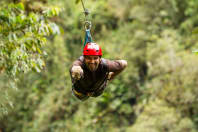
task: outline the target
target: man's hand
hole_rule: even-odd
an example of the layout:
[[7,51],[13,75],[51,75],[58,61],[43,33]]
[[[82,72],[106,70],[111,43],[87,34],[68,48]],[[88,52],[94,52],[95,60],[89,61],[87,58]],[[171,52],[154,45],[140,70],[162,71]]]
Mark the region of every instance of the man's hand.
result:
[[116,60],[117,64],[118,62],[121,67],[120,70],[114,72],[110,72],[108,75],[108,80],[110,80],[110,81],[114,79],[115,75],[116,76],[121,72],[127,67],[127,61],[125,60]]
[[109,72],[107,79],[110,80],[111,80],[114,73],[115,72]]
[[83,77],[83,69],[79,66],[73,66],[71,70],[71,74],[73,79],[78,80],[82,77]]
[[127,65],[127,61],[125,60],[118,60],[118,61],[123,68],[125,68]]

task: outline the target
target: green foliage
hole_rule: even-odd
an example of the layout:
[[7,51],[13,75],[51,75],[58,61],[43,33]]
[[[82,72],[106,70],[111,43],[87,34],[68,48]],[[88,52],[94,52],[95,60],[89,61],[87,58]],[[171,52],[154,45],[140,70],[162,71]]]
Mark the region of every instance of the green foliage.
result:
[[155,100],[151,100],[143,109],[142,107],[143,111],[142,113],[140,110],[142,106],[138,106],[137,109],[137,113],[140,114],[138,118],[133,126],[128,128],[127,131],[128,132],[132,132],[130,131],[137,132],[143,132],[141,131],[148,132],[157,132],[161,131],[176,132],[196,132],[195,126],[194,125],[192,121],[188,118],[187,117],[183,118],[180,113],[173,108],[169,106],[164,101],[157,99]]
[[76,0],[75,4],[76,3],[77,5],[80,1],[81,0]]
[[147,88],[148,88],[146,92],[152,94],[153,97],[157,97],[167,101],[168,102],[173,105],[178,107],[179,110],[184,110],[185,114],[189,114],[189,109],[187,108],[193,107],[193,104],[197,102],[196,97],[197,99],[196,88],[198,80],[196,78],[197,73],[198,69],[197,69],[196,65],[198,62],[196,60],[196,56],[192,54],[190,54],[182,50],[178,44],[179,36],[172,36],[175,35],[175,34],[169,30],[167,30],[161,33],[162,38],[158,39],[155,40],[158,40],[153,42],[157,44],[150,44],[149,49],[148,47],[149,52],[155,45],[155,49],[148,53],[148,62],[147,62],[149,67],[148,76],[149,80],[147,84]]
[[0,32],[1,42],[0,49],[1,49],[0,53],[1,61],[0,66],[1,72],[4,72],[10,76],[15,77],[20,73],[23,72],[25,73],[33,69],[39,72],[45,64],[42,57],[45,52],[41,47],[46,44],[46,36],[53,34],[59,34],[59,29],[56,24],[49,21],[48,18],[59,14],[59,8],[50,8],[46,10],[41,14],[30,12],[28,15],[25,11],[22,3],[16,4],[11,4],[0,9],[1,14],[0,15]]
[[[47,45],[36,46],[41,50],[41,53],[30,48],[30,52],[42,56],[40,57],[46,61],[44,70],[38,73],[34,72],[28,72],[19,76],[20,81],[17,83],[19,88],[18,92],[11,90],[7,91],[8,85],[7,80],[1,73],[0,82],[0,89],[4,96],[0,96],[1,103],[5,105],[0,109],[3,113],[5,107],[12,107],[8,115],[1,119],[0,124],[1,131],[32,132],[39,131],[60,132],[64,131],[73,132],[99,132],[110,131],[121,132],[125,131],[144,132],[196,132],[198,128],[198,110],[197,103],[198,93],[197,88],[198,82],[197,77],[198,71],[197,64],[198,66],[197,55],[191,52],[198,50],[197,26],[198,22],[196,13],[198,4],[196,0],[132,0],[107,0],[94,1],[92,0],[86,0],[86,6],[91,12],[89,18],[93,23],[91,32],[94,42],[100,44],[103,50],[104,58],[111,59],[126,59],[128,62],[128,67],[117,77],[113,81],[109,83],[103,95],[97,98],[91,98],[84,102],[79,101],[71,94],[71,82],[69,74],[69,69],[73,61],[79,57],[82,53],[84,34],[84,26],[83,28],[84,16],[82,6],[78,0],[59,0],[55,1],[49,0],[47,2],[48,6],[56,4],[66,9],[57,17],[52,17],[53,21],[60,24],[65,34],[54,37],[50,36]],[[45,19],[44,22],[48,22],[49,15],[57,15],[51,10],[43,9],[41,14],[37,13],[25,12],[27,6],[18,5],[17,10],[24,12],[24,19],[32,18],[30,14],[36,17],[34,24],[38,24],[37,21],[42,15]],[[52,33],[58,33],[55,27],[53,31],[48,28],[44,28],[43,36],[49,35],[47,29]],[[49,55],[43,58],[44,50]],[[37,6],[43,7],[38,1]],[[17,31],[13,31],[23,34],[21,30]],[[27,60],[32,60],[29,55]],[[54,8],[56,13],[59,9]],[[39,38],[32,38],[32,41]],[[10,37],[15,42],[14,37]],[[20,43],[16,43],[19,48]],[[44,27],[49,24],[45,23]],[[20,36],[16,36],[18,40]],[[12,101],[11,105],[8,101]]]
[[[29,71],[34,70],[39,73],[45,65],[43,58],[45,54],[46,56],[46,51],[42,48],[47,42],[46,36],[59,34],[59,27],[55,23],[50,21],[49,19],[55,16],[57,16],[60,11],[58,7],[47,8],[41,13],[28,12],[26,11],[23,3],[19,3],[15,4],[3,5],[0,9],[0,67],[0,73],[3,79],[7,77],[8,85],[2,85],[1,92],[1,96],[2,100],[0,106],[0,115],[6,113],[8,107],[13,107],[11,100],[10,94],[15,91],[16,87],[16,82],[18,81],[18,77],[20,73],[26,73]],[[11,86],[14,89],[10,89]]]

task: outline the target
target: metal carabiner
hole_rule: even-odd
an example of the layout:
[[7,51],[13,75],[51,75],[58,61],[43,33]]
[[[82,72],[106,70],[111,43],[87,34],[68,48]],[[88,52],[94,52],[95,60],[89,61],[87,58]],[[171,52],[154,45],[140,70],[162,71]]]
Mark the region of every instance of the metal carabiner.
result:
[[91,28],[92,24],[91,26],[91,21],[85,21],[84,26],[85,30],[91,30]]

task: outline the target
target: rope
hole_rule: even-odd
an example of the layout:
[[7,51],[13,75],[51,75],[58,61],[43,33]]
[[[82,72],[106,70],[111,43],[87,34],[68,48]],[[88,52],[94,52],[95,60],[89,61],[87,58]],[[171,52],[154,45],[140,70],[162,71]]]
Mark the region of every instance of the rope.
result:
[[81,1],[85,15],[85,20],[88,20],[86,19],[87,17],[90,13],[88,9],[86,8],[85,7],[83,0],[81,0]]
[[85,7],[83,0],[81,0],[81,1],[83,8],[85,16],[85,20],[84,25],[85,31],[86,32],[85,35],[84,47],[88,42],[92,42],[92,39],[90,31],[91,29],[91,21],[88,21],[87,17],[90,13],[88,9],[86,8]]
[[85,12],[85,8],[83,0],[81,0],[82,5]]

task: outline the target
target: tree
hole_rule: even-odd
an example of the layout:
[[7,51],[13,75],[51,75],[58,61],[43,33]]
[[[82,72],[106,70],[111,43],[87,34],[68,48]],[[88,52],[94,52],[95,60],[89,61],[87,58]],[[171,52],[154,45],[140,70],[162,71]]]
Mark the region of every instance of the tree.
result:
[[[45,66],[43,59],[43,57],[46,53],[42,47],[47,43],[46,37],[52,35],[59,34],[60,32],[59,27],[53,22],[49,19],[57,15],[61,10],[57,7],[50,7],[52,8],[43,7],[42,12],[33,12],[29,10],[26,10],[23,3],[19,3],[15,4],[12,3],[8,5],[4,4],[0,9],[0,67],[0,72],[1,76],[9,78],[11,84],[7,86],[4,85],[1,92],[2,92],[1,96],[6,96],[2,98],[8,98],[8,89],[6,88],[13,87],[14,89],[16,83],[18,79],[18,75],[21,73],[26,73],[31,70],[34,70],[38,72]],[[13,104],[8,102],[9,99],[5,99],[8,101],[1,102],[0,109],[4,111],[6,104]]]

